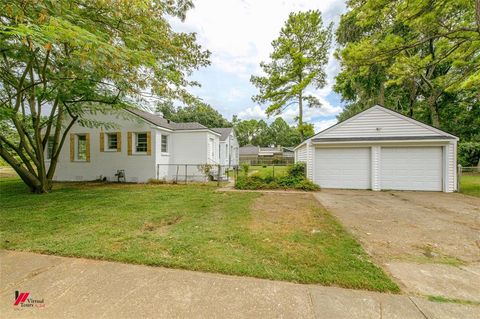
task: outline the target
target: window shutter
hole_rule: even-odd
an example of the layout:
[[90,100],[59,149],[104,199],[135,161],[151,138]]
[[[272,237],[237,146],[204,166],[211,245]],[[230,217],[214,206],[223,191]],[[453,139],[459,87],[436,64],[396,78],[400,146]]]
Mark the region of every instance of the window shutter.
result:
[[118,132],[116,133],[117,137],[117,152],[121,152],[121,148],[122,144],[120,143],[122,143],[121,136],[121,132]]
[[104,135],[106,135],[102,132],[100,132],[100,152],[104,152],[104,148],[105,142]]
[[146,135],[147,133],[147,155],[151,155],[151,132],[147,132]]
[[90,134],[88,133],[85,134],[86,142],[86,162],[90,162]]
[[70,161],[74,162],[74,154],[75,140],[75,136],[74,134],[70,134]]
[[127,137],[128,155],[132,155],[132,132],[128,132]]

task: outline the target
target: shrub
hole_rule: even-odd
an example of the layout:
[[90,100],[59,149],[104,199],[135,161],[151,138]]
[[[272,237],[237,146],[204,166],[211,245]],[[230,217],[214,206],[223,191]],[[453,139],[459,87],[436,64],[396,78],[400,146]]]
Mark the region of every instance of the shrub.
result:
[[245,176],[248,176],[249,168],[250,167],[248,163],[242,163],[241,166]]
[[302,162],[289,167],[287,171],[287,175],[280,177],[274,177],[270,175],[263,178],[257,175],[249,176],[239,176],[236,181],[235,187],[238,189],[252,190],[259,189],[277,189],[281,188],[286,189],[297,189],[307,191],[315,191],[320,190],[319,186],[308,180],[305,176],[305,166]]
[[460,142],[458,145],[458,163],[462,165],[463,166],[477,166],[479,162],[480,156],[480,142]]
[[306,163],[300,162],[289,166],[287,169],[287,175],[288,175],[296,177],[305,177],[306,175],[306,168],[305,164]]

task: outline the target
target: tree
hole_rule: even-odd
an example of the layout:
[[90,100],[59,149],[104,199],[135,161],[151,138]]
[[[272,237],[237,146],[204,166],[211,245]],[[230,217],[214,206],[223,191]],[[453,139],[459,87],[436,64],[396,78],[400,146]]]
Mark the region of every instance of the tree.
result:
[[[345,112],[340,118],[345,118],[375,103],[381,104],[441,128],[452,120],[447,114],[458,113],[447,109],[455,108],[460,102],[468,100],[478,104],[478,88],[480,84],[480,44],[479,13],[475,13],[475,5],[474,1],[453,0],[449,1],[435,0],[430,1],[416,0],[411,1],[397,0],[392,1],[372,0],[350,0],[348,4],[349,11],[342,17],[337,34],[337,41],[342,47],[336,54],[341,62],[341,71],[336,80],[335,90],[348,102]],[[471,91],[477,92],[472,100]],[[477,11],[480,7],[477,0]]]
[[291,13],[278,38],[272,42],[273,52],[270,56],[272,62],[259,64],[266,76],[252,76],[251,81],[259,90],[259,94],[253,97],[253,101],[261,103],[270,103],[266,111],[267,115],[280,114],[287,108],[293,105],[298,105],[298,113],[297,122],[302,138],[306,135],[304,131],[303,112],[305,103],[308,107],[320,107],[321,103],[313,94],[306,94],[307,87],[312,86],[316,89],[324,87],[326,83],[326,76],[324,68],[328,60],[328,51],[330,47],[332,30],[332,24],[324,27],[320,11],[316,10],[304,12]]
[[197,100],[193,105],[184,107],[175,107],[172,102],[164,103],[157,106],[157,111],[162,112],[164,117],[174,122],[197,122],[209,128],[230,127],[233,125],[216,110],[206,103]]
[[279,117],[269,125],[269,133],[273,145],[290,146],[295,146],[301,142],[301,136],[299,131],[295,128],[288,125],[283,118]]
[[260,146],[269,146],[271,142],[270,141],[268,131],[268,125],[265,121],[261,120],[258,121],[254,119],[250,119],[252,120],[234,121],[235,126],[234,127],[238,142],[242,146],[250,144]]
[[[254,119],[248,120],[239,120],[235,115],[233,118],[233,122],[237,138],[241,147],[250,144],[263,147],[268,147],[280,145],[285,146],[294,146],[298,144],[302,141],[300,133],[296,127],[289,126],[281,117],[276,118],[269,126],[265,121],[261,120],[258,121]],[[309,126],[306,130],[309,136],[313,135],[313,126],[309,124],[303,124]]]
[[[27,1],[13,1],[1,0],[0,5],[0,125],[15,131],[14,138],[11,133],[0,132],[0,155],[18,174],[32,192],[41,193],[50,191],[59,154],[69,130],[76,121],[85,126],[100,126],[109,124],[86,120],[85,114],[123,108],[132,103],[141,101],[146,93],[167,99],[176,99],[189,103],[196,99],[185,90],[187,86],[197,84],[186,79],[193,70],[208,64],[209,51],[203,51],[196,42],[195,35],[175,32],[170,28],[168,16],[184,19],[186,11],[193,6],[189,0],[160,1],[134,0],[120,2],[112,0],[98,1],[39,0]],[[46,166],[44,154],[48,143],[52,143],[52,156],[50,164]]]

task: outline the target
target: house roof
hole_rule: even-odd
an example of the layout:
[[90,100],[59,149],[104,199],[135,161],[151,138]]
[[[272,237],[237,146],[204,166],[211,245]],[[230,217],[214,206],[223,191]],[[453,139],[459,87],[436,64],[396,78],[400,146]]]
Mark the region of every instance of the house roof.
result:
[[260,147],[260,152],[264,152],[281,153],[283,150],[281,148],[273,147]]
[[154,114],[138,109],[129,108],[127,111],[155,125],[172,130],[193,130],[208,129],[207,127],[197,122],[177,123],[164,118],[158,115]]
[[226,140],[231,133],[233,129],[234,128],[213,128],[211,129],[221,134],[220,139],[220,141],[222,141]]
[[258,155],[259,151],[259,147],[257,146],[249,145],[245,145],[247,146],[240,147],[239,150],[239,154],[242,155]]

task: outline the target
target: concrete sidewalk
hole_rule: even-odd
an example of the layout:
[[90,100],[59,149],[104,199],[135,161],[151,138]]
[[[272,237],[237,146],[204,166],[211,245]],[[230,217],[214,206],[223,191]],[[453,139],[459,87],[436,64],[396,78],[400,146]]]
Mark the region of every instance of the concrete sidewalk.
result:
[[[480,307],[448,303],[434,303],[419,297],[412,297],[313,285],[305,285],[250,278],[205,273],[91,260],[50,256],[22,252],[0,251],[0,317],[5,318],[403,318],[480,318]],[[14,292],[30,293],[29,298],[40,301],[31,308],[28,301],[14,307]]]

